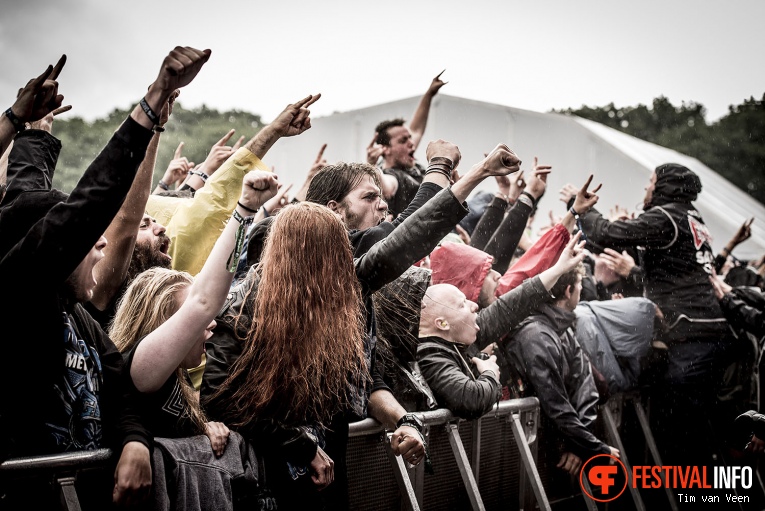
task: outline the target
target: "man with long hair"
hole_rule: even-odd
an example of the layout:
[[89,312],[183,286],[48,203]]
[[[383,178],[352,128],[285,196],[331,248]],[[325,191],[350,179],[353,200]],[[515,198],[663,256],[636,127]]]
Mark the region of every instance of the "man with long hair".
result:
[[[313,473],[314,488],[322,489],[335,479],[331,492],[336,498],[321,494],[335,506],[347,506],[344,465],[348,421],[365,418],[368,413],[393,431],[392,449],[414,465],[424,459],[424,448],[417,418],[406,412],[393,397],[373,363],[376,339],[376,331],[371,294],[401,275],[409,266],[429,253],[466,213],[464,201],[475,186],[488,176],[517,171],[521,162],[505,145],[499,145],[487,158],[475,165],[451,189],[443,189],[422,207],[395,226],[374,228],[383,218],[375,213],[386,209],[373,173],[366,174],[367,165],[358,165],[358,172],[348,171],[348,163],[324,168],[319,174],[340,173],[348,176],[347,181],[361,174],[355,185],[339,182],[337,189],[346,191],[344,196],[328,199],[326,206],[344,220],[342,241],[334,241],[328,246],[324,240],[317,240],[318,230],[307,215],[307,226],[285,221],[286,228],[275,231],[288,207],[273,220],[257,273],[245,282],[244,298],[232,314],[244,317],[245,324],[252,320],[246,339],[259,331],[259,315],[269,316],[266,321],[277,321],[273,316],[288,315],[281,327],[286,341],[299,338],[307,341],[285,344],[292,350],[305,350],[304,342],[315,342],[315,326],[299,331],[320,316],[336,323],[349,312],[337,307],[345,301],[336,297],[337,292],[349,293],[355,281],[360,289],[357,307],[360,312],[362,349],[361,372],[345,371],[342,387],[329,388],[324,384],[311,390],[311,398],[318,401],[329,398],[325,404],[305,404],[305,410],[321,414],[310,419],[330,428],[281,428],[286,424],[294,425],[307,414],[293,411],[296,401],[254,396],[257,406],[270,411],[282,406],[284,415],[273,414],[278,430],[255,439],[274,452],[268,479],[281,495],[280,505],[289,508],[314,503],[311,492],[302,493],[287,484],[278,487],[279,483],[309,470]],[[208,352],[208,368],[218,365],[205,380],[202,389],[203,396],[213,396],[208,407],[211,415],[235,425],[238,418],[227,417],[224,409],[233,403],[249,416],[254,414],[233,393],[234,379],[245,371],[256,381],[268,377],[258,371],[264,370],[290,385],[296,380],[306,380],[310,371],[322,382],[324,367],[314,361],[306,366],[286,368],[265,357],[263,369],[258,370],[251,364],[237,363],[231,376],[215,391],[227,369],[240,356],[251,356],[252,342],[243,348],[234,339],[213,339],[227,345],[223,351]],[[438,189],[449,184],[453,163],[459,159],[459,150],[451,143],[439,141],[429,144],[430,172],[426,177]],[[275,263],[279,269],[288,264],[289,271],[282,274],[270,300],[258,302],[261,286]],[[338,248],[338,244],[349,247],[348,254],[354,255],[354,275],[349,275],[340,262],[327,260]],[[277,234],[296,237],[292,250],[275,259],[273,244],[284,243]],[[351,252],[349,237],[365,244],[364,251]],[[353,226],[364,230],[347,232],[348,220],[354,216],[363,220]],[[271,355],[276,348],[269,341],[265,355]],[[300,301],[284,303],[291,292]],[[326,388],[330,395],[316,397],[320,388]],[[279,458],[289,464],[275,467],[273,461]],[[230,337],[236,337],[235,320]],[[220,323],[232,322],[224,315]],[[377,238],[376,243],[368,244],[370,238]],[[326,286],[321,292],[314,286]],[[293,499],[309,499],[300,503]],[[215,416],[216,408],[223,415]]]

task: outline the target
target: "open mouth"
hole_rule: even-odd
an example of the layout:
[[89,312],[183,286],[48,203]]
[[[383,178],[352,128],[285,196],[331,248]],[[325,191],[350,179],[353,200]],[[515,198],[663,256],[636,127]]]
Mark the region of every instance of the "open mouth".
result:
[[172,258],[168,253],[170,244],[170,239],[167,237],[162,237],[159,245],[159,249],[160,253],[161,253],[169,259],[173,259]]

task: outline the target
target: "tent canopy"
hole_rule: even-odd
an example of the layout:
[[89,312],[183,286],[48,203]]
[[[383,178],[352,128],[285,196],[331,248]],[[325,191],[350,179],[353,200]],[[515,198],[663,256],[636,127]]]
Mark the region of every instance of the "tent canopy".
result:
[[[661,164],[673,162],[687,166],[700,176],[704,188],[695,204],[712,233],[714,251],[720,251],[745,220],[753,216],[757,219],[752,226],[752,238],[738,247],[733,254],[742,259],[753,259],[765,254],[765,207],[698,160],[675,151],[636,138],[600,124],[573,116],[551,113],[541,113],[440,94],[433,99],[427,128],[416,154],[418,161],[424,161],[428,141],[440,138],[457,144],[462,154],[461,169],[463,173],[499,143],[505,143],[523,159],[523,170],[531,170],[534,156],[538,156],[540,164],[552,165],[547,192],[540,203],[536,227],[546,222],[548,210],[559,216],[565,212],[565,206],[558,199],[558,191],[568,182],[580,187],[590,173],[594,174],[594,183],[603,183],[597,208],[605,215],[616,204],[632,211],[641,207],[647,183],[654,168]],[[420,98],[414,97],[352,111],[335,113],[329,116],[312,119],[312,129],[299,137],[283,140],[271,150],[266,163],[274,166],[282,181],[299,187],[323,143],[328,143],[324,157],[331,163],[338,161],[365,161],[367,147],[373,137],[376,124],[383,120],[399,117],[410,120]],[[495,181],[486,180],[479,189],[493,191],[497,190]]]

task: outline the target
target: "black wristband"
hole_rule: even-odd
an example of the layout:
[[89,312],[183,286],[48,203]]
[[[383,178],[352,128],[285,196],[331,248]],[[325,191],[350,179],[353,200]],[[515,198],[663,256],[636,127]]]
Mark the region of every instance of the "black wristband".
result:
[[169,190],[169,186],[161,180],[160,180],[157,185],[157,186],[166,191]]
[[139,104],[151,122],[155,125],[159,125],[159,118],[149,105],[144,96],[141,100]]
[[524,191],[521,192],[521,195],[525,195],[526,196],[530,199],[532,203],[532,207],[536,205],[537,201],[537,199],[532,196],[529,192],[524,190]]
[[257,213],[257,211],[250,208],[244,205],[239,201],[237,201],[237,205],[246,211],[253,214]]
[[14,127],[17,134],[25,129],[25,123],[13,113],[12,108],[9,107],[4,113],[6,117],[7,117]]

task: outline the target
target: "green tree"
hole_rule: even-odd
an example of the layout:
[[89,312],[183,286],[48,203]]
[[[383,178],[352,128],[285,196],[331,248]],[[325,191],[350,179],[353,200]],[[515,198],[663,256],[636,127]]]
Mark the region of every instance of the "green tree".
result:
[[[183,156],[198,164],[202,163],[213,144],[231,129],[235,129],[236,133],[229,142],[230,146],[243,134],[246,141],[262,128],[263,124],[259,115],[239,110],[232,110],[223,112],[203,106],[195,109],[184,109],[181,104],[176,103],[171,118],[165,127],[166,131],[162,135],[154,175],[154,184],[161,178],[179,143],[184,142]],[[62,141],[62,149],[54,177],[54,186],[64,191],[71,191],[87,167],[97,155],[120,124],[128,115],[130,111],[114,109],[107,117],[90,122],[78,117],[55,120],[52,133]]]
[[673,149],[696,158],[725,177],[759,201],[765,203],[765,93],[762,99],[756,100],[752,97],[741,104],[729,106],[729,113],[713,124],[706,123],[704,106],[700,103],[690,102],[675,106],[664,96],[654,99],[651,106],[641,105],[618,108],[612,103],[602,107],[583,107],[579,109],[568,109],[561,112],[575,115],[598,122],[650,142]]

